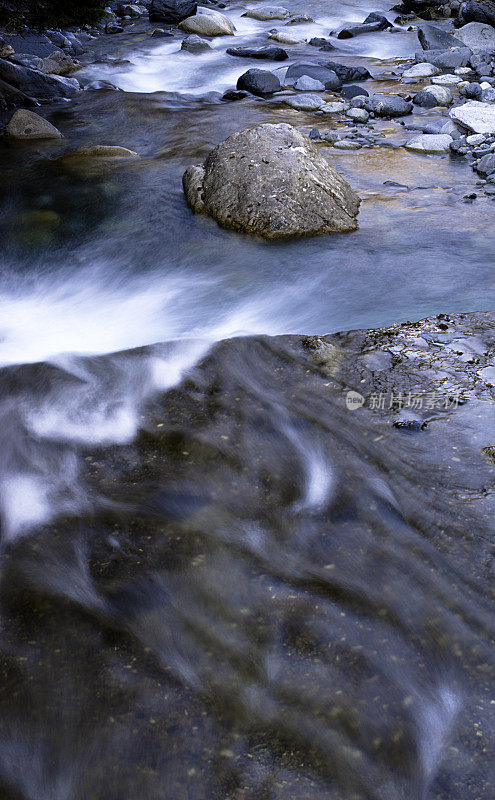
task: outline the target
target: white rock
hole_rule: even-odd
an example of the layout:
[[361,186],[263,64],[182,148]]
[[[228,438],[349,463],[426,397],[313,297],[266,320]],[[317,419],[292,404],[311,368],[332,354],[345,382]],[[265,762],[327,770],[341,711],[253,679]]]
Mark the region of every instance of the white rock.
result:
[[14,113],[9,121],[3,130],[5,136],[16,139],[21,140],[57,139],[62,137],[61,132],[49,122],[35,113],[31,111],[23,109],[18,109]]
[[490,25],[478,22],[471,22],[456,30],[455,37],[460,40],[473,51],[480,50],[491,50],[495,49],[495,29]]
[[424,63],[416,64],[409,68],[405,70],[402,74],[402,78],[415,78],[430,77],[434,75],[438,74],[439,70],[433,65],[427,62]]
[[461,124],[461,125],[474,133],[495,134],[495,105],[476,101],[471,101],[452,109],[449,112],[451,118]]
[[412,138],[405,145],[406,149],[417,152],[432,153],[440,153],[449,152],[450,145],[453,140],[451,136],[447,134],[423,134]]
[[461,76],[465,76],[469,75],[474,71],[469,67],[457,67],[459,68],[455,68],[454,73],[457,75]]
[[466,137],[466,142],[471,146],[476,146],[482,144],[485,140],[485,135],[483,134],[471,134]]
[[198,7],[196,15],[187,18],[179,23],[179,28],[186,32],[211,37],[230,35],[234,35],[235,29],[233,23],[224,15],[214,10]]
[[365,109],[357,108],[350,108],[346,113],[346,117],[351,119],[358,123],[366,123],[369,118],[369,113]]
[[338,140],[333,143],[333,147],[337,149],[344,150],[354,150],[361,149],[362,145],[358,142],[350,140],[342,139],[344,140]]
[[262,6],[257,8],[251,9],[241,16],[261,21],[289,19],[290,13],[286,8],[279,6]]
[[327,114],[339,113],[343,111],[346,107],[346,103],[342,102],[329,102],[320,107],[320,112]]
[[268,36],[268,39],[273,40],[279,43],[287,45],[293,45],[302,44],[306,42],[306,38],[298,35],[284,32],[280,32],[276,31]]
[[423,90],[434,96],[435,99],[438,106],[448,106],[452,101],[452,95],[449,89],[445,87],[436,85],[425,86]]
[[453,74],[444,74],[432,78],[432,84],[442,86],[447,86],[456,85],[462,82],[462,78],[460,76]]
[[284,103],[297,110],[310,111],[319,110],[324,105],[324,101],[319,95],[313,94],[301,94],[285,98]]

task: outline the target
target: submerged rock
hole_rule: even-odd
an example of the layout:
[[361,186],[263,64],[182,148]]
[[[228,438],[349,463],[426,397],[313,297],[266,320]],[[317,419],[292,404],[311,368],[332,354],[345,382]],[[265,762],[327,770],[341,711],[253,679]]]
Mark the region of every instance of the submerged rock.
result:
[[95,145],[60,157],[57,161],[64,169],[82,178],[90,178],[109,171],[120,166],[126,165],[131,162],[139,159],[139,154],[124,147],[109,145]]
[[311,140],[289,125],[283,124],[264,124],[235,133],[219,145],[209,154],[204,165],[189,167],[182,180],[187,200],[193,211],[210,215],[222,226],[270,239],[350,231],[356,229],[360,199],[349,185],[326,160]]
[[25,109],[16,110],[3,130],[3,134],[10,138],[21,140],[31,140],[54,139],[62,138],[61,132],[54,126],[45,119],[33,112]]

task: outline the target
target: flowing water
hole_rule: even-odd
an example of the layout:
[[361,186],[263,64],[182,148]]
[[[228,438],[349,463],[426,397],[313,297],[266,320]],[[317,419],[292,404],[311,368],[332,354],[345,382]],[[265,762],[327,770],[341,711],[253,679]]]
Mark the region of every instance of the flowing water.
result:
[[[470,167],[445,157],[421,157],[400,149],[327,151],[363,199],[356,233],[270,244],[221,229],[209,218],[191,215],[182,195],[181,173],[234,130],[264,121],[287,121],[309,132],[316,117],[287,109],[278,100],[223,103],[220,95],[254,62],[225,55],[231,39],[214,40],[211,54],[196,56],[180,51],[180,42],[128,33],[117,47],[104,38],[93,45],[100,62],[79,72],[82,81],[107,79],[123,91],[89,91],[69,103],[51,107],[48,116],[66,138],[38,146],[1,142],[0,405],[2,550],[1,607],[0,782],[4,800],[201,800],[305,800],[486,800],[493,795],[494,676],[491,538],[493,469],[474,454],[493,441],[493,409],[483,402],[459,411],[462,431],[433,431],[419,440],[376,429],[376,421],[346,412],[339,395],[308,368],[299,344],[276,334],[316,334],[389,324],[439,313],[495,308],[493,202],[461,202],[474,183]],[[389,89],[396,60],[415,53],[413,33],[379,34],[340,41],[334,59],[368,66],[376,88]],[[329,11],[316,0],[287,7],[312,14],[316,23],[286,28],[310,39],[387,5],[341,2]],[[115,170],[70,169],[57,157],[92,144],[118,144],[138,152],[141,158]],[[247,6],[233,5],[227,12],[237,26],[236,44],[262,45],[270,28],[283,26],[240,17]],[[397,143],[407,139],[398,126],[383,121],[376,126]],[[338,124],[316,118],[323,131]],[[292,60],[308,50],[294,45]]]

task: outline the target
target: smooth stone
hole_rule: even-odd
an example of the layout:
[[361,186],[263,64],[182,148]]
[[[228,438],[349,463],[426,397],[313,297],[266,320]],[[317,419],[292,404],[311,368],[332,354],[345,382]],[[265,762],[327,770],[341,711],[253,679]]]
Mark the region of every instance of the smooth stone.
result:
[[342,83],[334,70],[315,64],[296,63],[289,67],[285,75],[285,85],[293,85],[297,80],[303,76],[309,77],[322,83],[326,89],[331,90],[340,89]]
[[350,100],[358,96],[363,96],[368,97],[369,95],[368,91],[364,88],[359,86],[351,85],[347,85],[342,88],[341,92],[341,96],[346,99]]
[[236,88],[239,90],[245,90],[257,96],[267,96],[273,94],[281,89],[281,85],[278,77],[269,71],[253,68],[248,71],[239,77]]
[[3,134],[8,137],[19,140],[28,140],[55,139],[62,138],[62,133],[54,126],[45,119],[31,111],[23,109],[16,110],[3,130]]
[[279,6],[261,6],[261,7],[250,9],[241,16],[261,21],[278,20],[284,20],[290,18],[290,13],[286,8]]
[[72,58],[67,54],[59,50],[53,52],[50,56],[43,58],[38,68],[39,69],[46,74],[61,75],[67,75],[82,68],[78,63],[74,62]]
[[457,85],[462,82],[461,77],[456,75],[450,74],[445,74],[436,76],[431,79],[433,85],[446,86],[453,86]]
[[82,178],[90,178],[114,168],[139,159],[139,155],[135,152],[123,147],[115,146],[95,145],[63,156],[56,160],[59,163],[70,172]]
[[288,26],[314,23],[314,19],[306,14],[297,14],[292,17],[289,20],[286,24]]
[[313,94],[301,94],[285,98],[284,103],[297,110],[306,111],[314,111],[319,109],[325,104],[323,99],[319,95]]
[[411,103],[398,95],[393,95],[375,94],[370,99],[371,110],[378,116],[394,117],[407,115],[411,112],[413,107]]
[[447,134],[423,134],[413,138],[406,143],[405,148],[416,152],[433,153],[449,153],[450,145],[453,140],[451,136]]
[[429,108],[437,106],[448,106],[452,101],[452,95],[449,89],[443,86],[431,85],[426,87],[413,97],[414,104],[424,107]]
[[275,41],[281,44],[288,45],[293,45],[304,44],[306,41],[305,37],[287,32],[273,31],[268,37],[268,39]]
[[344,178],[335,170],[313,142],[290,125],[281,123],[259,125],[233,134],[211,151],[204,164],[188,167],[182,179],[187,202],[194,212],[208,214],[223,226],[268,239],[351,231],[356,229],[360,199]]
[[198,7],[196,15],[186,18],[179,23],[178,27],[185,32],[211,37],[234,35],[235,31],[233,24],[228,18],[219,12],[204,8]]
[[423,49],[424,50],[429,50],[448,49],[452,47],[461,46],[463,43],[451,34],[438,27],[427,24],[421,24],[417,32],[418,38]]
[[474,133],[495,134],[495,105],[484,103],[477,101],[471,101],[453,109],[449,112],[452,119]]
[[240,57],[271,60],[276,61],[288,60],[288,53],[282,48],[275,46],[268,46],[261,48],[251,48],[247,47],[227,48],[227,54],[234,56]]
[[124,28],[114,20],[111,20],[106,23],[105,28],[105,32],[108,34],[116,34],[124,32]]
[[325,90],[325,85],[320,81],[312,78],[306,75],[304,75],[297,79],[294,85],[294,89],[298,91],[307,91],[316,92]]
[[209,43],[200,37],[195,34],[190,35],[185,37],[182,42],[181,49],[190,53],[196,54],[197,53],[201,53],[212,49]]
[[361,144],[355,141],[344,139],[340,140],[333,141],[333,148],[341,150],[357,150],[362,148]]
[[456,30],[456,36],[462,43],[473,51],[484,50],[495,50],[495,28],[490,25],[484,24],[481,22],[471,22]]
[[307,43],[310,45],[318,48],[323,51],[329,51],[337,49],[330,41],[324,38],[318,37],[314,37]]
[[150,22],[161,22],[175,25],[184,20],[195,15],[197,11],[197,2],[194,0],[152,0],[149,10],[149,18]]
[[405,70],[402,74],[402,78],[417,78],[430,77],[437,74],[439,69],[430,63],[426,62],[424,63],[416,64],[409,68]]
[[364,124],[364,123],[368,122],[369,118],[369,113],[364,109],[356,108],[352,108],[346,111],[346,117],[358,123]]
[[346,104],[342,102],[328,102],[321,106],[320,111],[325,114],[339,113],[345,110]]

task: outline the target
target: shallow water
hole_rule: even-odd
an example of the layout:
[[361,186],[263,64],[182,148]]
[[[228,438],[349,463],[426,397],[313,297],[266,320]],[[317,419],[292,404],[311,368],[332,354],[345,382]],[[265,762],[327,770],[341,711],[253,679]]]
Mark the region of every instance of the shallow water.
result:
[[[493,422],[487,403],[467,404],[460,427],[433,428],[426,438],[405,437],[343,408],[341,395],[310,370],[294,343],[262,337],[277,334],[315,334],[388,324],[431,314],[495,308],[493,201],[461,202],[473,186],[473,171],[460,162],[384,148],[327,154],[363,198],[356,233],[271,244],[221,229],[211,220],[190,213],[181,191],[181,174],[231,132],[264,121],[289,121],[307,132],[316,124],[325,132],[338,123],[286,109],[278,100],[221,103],[219,97],[247,68],[271,66],[225,56],[226,46],[264,43],[267,30],[284,23],[258,23],[239,16],[246,6],[230,8],[239,36],[219,41],[205,58],[178,52],[180,45],[129,33],[108,53],[108,38],[94,44],[106,64],[85,67],[80,79],[108,78],[125,92],[90,91],[68,104],[50,108],[48,118],[64,132],[64,141],[34,146],[1,143],[0,406],[2,554],[2,606],[0,762],[1,790],[6,800],[173,799],[283,800],[472,800],[489,796],[493,782],[489,739],[493,729],[493,614],[489,603],[493,561],[487,540],[493,535],[490,467],[478,452],[492,442]],[[376,88],[390,89],[396,60],[414,53],[414,34],[399,33],[345,39],[329,57],[368,66]],[[57,157],[93,144],[117,144],[139,152],[139,161],[103,173],[70,172]],[[316,24],[286,28],[310,39],[386,5],[339,4],[331,16],[316,3],[288,7],[313,14]],[[399,126],[384,122],[376,126],[399,145],[408,138]],[[215,342],[250,334],[214,351]],[[459,506],[459,492],[469,493],[474,502]]]

